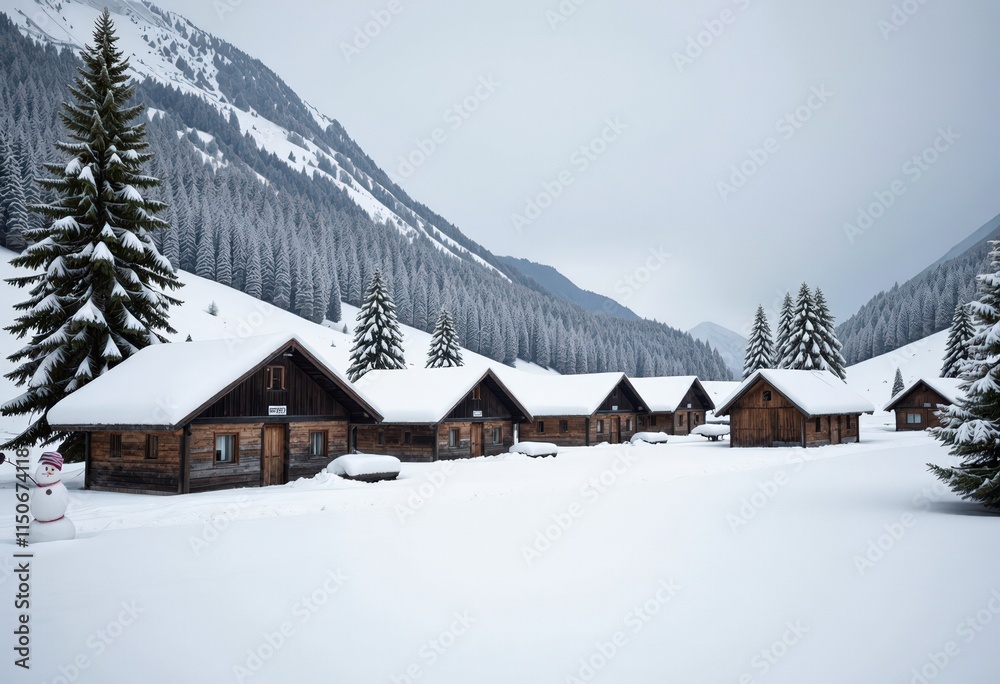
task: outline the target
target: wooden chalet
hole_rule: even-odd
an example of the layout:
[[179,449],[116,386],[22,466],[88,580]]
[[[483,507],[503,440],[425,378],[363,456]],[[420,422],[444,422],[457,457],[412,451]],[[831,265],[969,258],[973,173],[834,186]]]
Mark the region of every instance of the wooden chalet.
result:
[[605,373],[570,375],[534,374],[503,368],[497,371],[518,398],[524,402],[533,419],[521,423],[518,429],[519,441],[534,441],[554,443],[559,446],[587,446],[605,442],[616,444],[629,441],[638,428],[638,416],[646,411],[643,400],[629,379],[622,373]]
[[706,413],[715,409],[715,405],[706,389],[696,376],[681,376],[665,377],[631,378],[631,382],[642,398],[647,412],[638,415],[638,431],[661,432],[671,435],[688,435],[694,427],[706,423]]
[[515,425],[531,419],[531,415],[491,369],[457,368],[415,369],[370,371],[357,381],[357,386],[378,408],[383,418],[379,425],[354,426],[354,447],[361,452],[393,455],[405,461],[432,461],[494,455],[507,451],[515,440]]
[[794,446],[808,447],[856,442],[860,441],[859,415],[874,412],[874,408],[867,400],[853,392],[839,378],[826,371],[770,370],[759,370],[742,383],[739,390],[729,397],[715,412],[718,416],[730,415],[730,446],[735,447],[761,447]]
[[167,344],[145,348],[58,403],[47,415],[54,429],[86,433],[86,489],[161,494],[278,484],[319,473],[335,457],[349,452],[350,425],[378,422],[382,416],[350,383],[300,339],[289,334]]
[[885,411],[895,411],[896,431],[921,430],[940,426],[940,421],[937,415],[939,408],[954,405],[964,394],[960,387],[962,380],[954,378],[920,378],[899,393],[884,407]]

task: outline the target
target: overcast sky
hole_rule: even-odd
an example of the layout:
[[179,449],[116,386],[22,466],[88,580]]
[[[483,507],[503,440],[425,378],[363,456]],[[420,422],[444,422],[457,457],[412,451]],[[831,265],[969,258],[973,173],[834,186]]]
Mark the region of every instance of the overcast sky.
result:
[[[341,122],[372,158],[408,191],[495,253],[516,255],[553,265],[581,286],[616,298],[639,313],[686,329],[709,319],[743,332],[758,302],[770,308],[777,296],[805,280],[824,288],[840,321],[880,290],[915,274],[1000,211],[1000,78],[1000,4],[992,0],[845,0],[833,3],[804,3],[799,0],[686,1],[532,0],[370,0],[273,3],[262,0],[156,0],[264,61],[305,99]],[[875,219],[857,231],[859,209],[879,200]],[[432,138],[438,130],[436,148],[424,161],[416,140]],[[545,207],[537,214],[526,207],[534,197]]]

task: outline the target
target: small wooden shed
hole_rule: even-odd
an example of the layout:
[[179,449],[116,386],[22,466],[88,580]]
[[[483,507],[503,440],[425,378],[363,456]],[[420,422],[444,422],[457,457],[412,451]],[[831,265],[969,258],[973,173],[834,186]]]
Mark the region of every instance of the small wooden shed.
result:
[[895,411],[896,431],[921,430],[940,426],[940,421],[937,415],[939,408],[953,405],[965,395],[960,387],[962,380],[954,378],[921,378],[912,383],[897,395],[884,407],[885,411]]
[[715,409],[715,405],[706,389],[696,376],[665,376],[661,377],[631,378],[631,382],[642,398],[647,411],[637,417],[640,431],[661,432],[671,435],[688,435],[694,427],[706,423],[706,413]]
[[569,375],[537,374],[499,367],[498,372],[506,384],[525,405],[533,419],[521,423],[518,429],[519,440],[554,443],[559,446],[586,446],[605,442],[616,444],[629,441],[638,428],[638,416],[646,410],[643,400],[629,379],[622,373],[604,373]]
[[283,334],[154,345],[143,349],[55,405],[47,415],[54,429],[85,433],[86,457],[85,488],[97,490],[164,494],[278,484],[318,473],[335,457],[348,452],[350,425],[376,422],[382,418],[372,404],[314,350],[295,335]]
[[828,371],[768,370],[756,371],[715,411],[718,416],[730,415],[730,447],[760,447],[793,446],[809,447],[856,442],[860,441],[860,415],[875,412],[871,403],[848,388],[844,382]]
[[531,419],[531,415],[491,369],[456,367],[427,369],[423,368],[371,371],[358,380],[356,387],[375,403],[384,418],[379,425],[355,426],[353,446],[360,452],[392,455],[406,461],[432,461],[493,455],[506,451],[515,441],[515,425]]

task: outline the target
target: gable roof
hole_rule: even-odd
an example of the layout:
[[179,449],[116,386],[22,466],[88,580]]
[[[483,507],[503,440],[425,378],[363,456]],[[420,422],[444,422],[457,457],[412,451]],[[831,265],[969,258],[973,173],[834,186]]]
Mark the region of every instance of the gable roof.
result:
[[766,369],[757,371],[741,384],[740,388],[729,397],[715,412],[719,416],[728,414],[735,403],[760,381],[765,381],[781,394],[800,411],[810,418],[826,415],[872,413],[876,410],[869,401],[852,391],[845,383],[828,371],[817,371],[774,369]]
[[965,392],[961,389],[962,380],[958,378],[919,378],[891,399],[889,403],[884,407],[883,411],[892,411],[908,395],[922,384],[935,392],[945,399],[945,403],[953,405],[965,396]]
[[58,429],[79,429],[96,427],[175,430],[190,421],[280,353],[291,350],[300,354],[315,367],[314,378],[325,382],[335,397],[350,411],[367,414],[377,421],[381,416],[371,402],[358,393],[345,377],[298,337],[287,333],[269,335],[152,345],[143,349],[59,402],[48,413],[49,424]]
[[528,409],[529,414],[535,417],[572,416],[592,416],[610,396],[615,388],[620,386],[641,409],[642,398],[625,373],[615,372],[571,375],[538,374],[521,371],[504,366],[495,368],[497,373]]
[[708,410],[714,410],[715,404],[706,388],[696,376],[664,376],[660,377],[630,378],[632,383],[641,396],[648,411],[655,413],[671,413],[676,411],[687,394],[693,390],[701,399],[705,403]]
[[513,414],[522,413],[527,419],[531,419],[531,414],[509,390],[492,369],[472,368],[464,366],[447,368],[414,368],[370,371],[357,381],[356,386],[373,400],[378,407],[385,423],[410,424],[435,424],[444,420],[473,389],[482,382],[486,382]]

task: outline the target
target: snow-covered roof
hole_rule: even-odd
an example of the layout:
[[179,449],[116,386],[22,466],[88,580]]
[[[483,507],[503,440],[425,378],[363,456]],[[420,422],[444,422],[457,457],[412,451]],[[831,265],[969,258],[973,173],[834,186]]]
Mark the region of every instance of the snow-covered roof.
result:
[[518,408],[528,418],[532,417],[529,412],[491,369],[464,366],[447,368],[414,368],[370,371],[357,381],[356,386],[376,403],[385,423],[410,424],[435,424],[446,418],[455,408],[479,383],[489,379],[505,397],[500,397]]
[[716,411],[716,415],[726,415],[735,403],[761,379],[769,384],[808,417],[827,415],[865,413],[873,413],[875,408],[869,401],[852,391],[845,383],[828,371],[819,371],[766,369],[757,371],[741,384],[740,388],[729,397]]
[[642,398],[624,373],[616,372],[570,375],[540,374],[528,373],[504,366],[494,369],[506,385],[527,408],[529,413],[535,417],[570,416],[592,416],[620,383],[641,402]]
[[702,394],[709,410],[714,409],[715,405],[707,390],[696,376],[664,376],[660,377],[630,378],[631,382],[642,398],[647,409],[654,413],[671,413],[677,410],[685,396],[694,388],[696,392]]
[[901,400],[920,385],[924,384],[944,398],[948,404],[954,404],[964,397],[965,393],[961,388],[962,380],[957,378],[919,378],[893,397],[883,410],[892,411]]
[[91,427],[126,427],[152,429],[177,429],[204,409],[219,395],[245,378],[285,348],[294,347],[303,353],[351,399],[376,420],[380,417],[372,403],[356,392],[349,382],[319,354],[296,335],[285,333],[267,335],[153,345],[143,349],[56,404],[48,413],[49,423],[57,429]]

